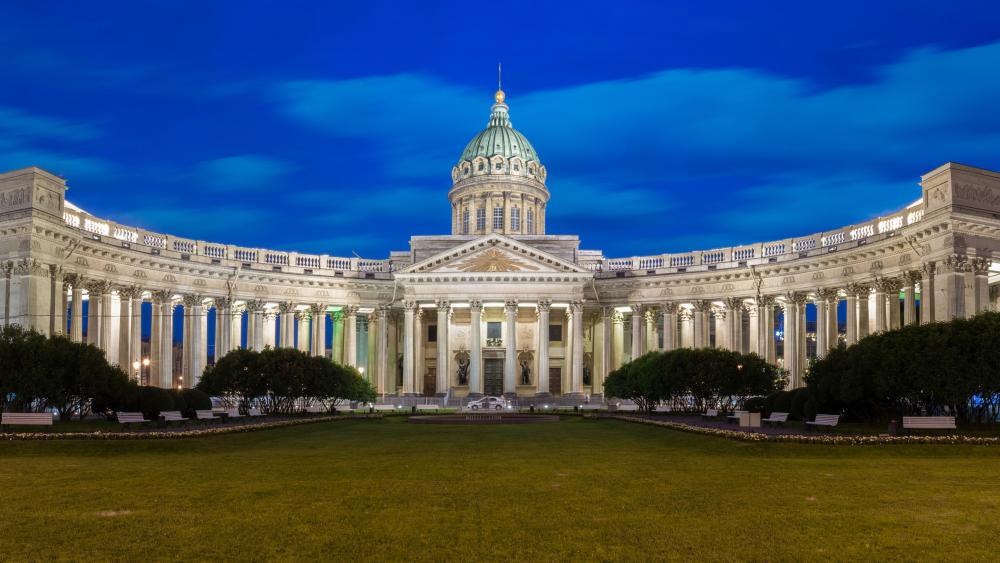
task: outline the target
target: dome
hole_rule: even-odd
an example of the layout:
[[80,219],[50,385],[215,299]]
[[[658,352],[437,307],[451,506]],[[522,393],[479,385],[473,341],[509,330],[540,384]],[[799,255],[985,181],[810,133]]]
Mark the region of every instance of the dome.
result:
[[473,138],[467,145],[461,156],[460,161],[471,161],[479,157],[490,159],[495,156],[500,156],[506,159],[519,158],[525,162],[533,161],[538,162],[539,160],[534,148],[526,138],[512,127],[508,113],[508,106],[504,103],[505,95],[501,89],[495,96],[496,103],[492,107],[492,114],[487,127]]

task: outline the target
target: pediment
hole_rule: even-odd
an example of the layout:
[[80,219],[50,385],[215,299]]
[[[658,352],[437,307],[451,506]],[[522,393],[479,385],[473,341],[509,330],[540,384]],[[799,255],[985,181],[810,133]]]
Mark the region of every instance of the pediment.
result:
[[413,265],[402,272],[411,274],[436,273],[451,273],[455,274],[474,273],[507,273],[540,274],[590,273],[589,271],[572,263],[505,236],[493,234],[485,236],[455,247]]

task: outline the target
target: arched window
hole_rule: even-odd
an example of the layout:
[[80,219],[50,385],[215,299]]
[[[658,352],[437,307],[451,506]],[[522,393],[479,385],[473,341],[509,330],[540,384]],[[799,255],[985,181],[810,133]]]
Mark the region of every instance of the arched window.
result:
[[534,211],[528,208],[526,216],[526,228],[528,234],[534,234]]

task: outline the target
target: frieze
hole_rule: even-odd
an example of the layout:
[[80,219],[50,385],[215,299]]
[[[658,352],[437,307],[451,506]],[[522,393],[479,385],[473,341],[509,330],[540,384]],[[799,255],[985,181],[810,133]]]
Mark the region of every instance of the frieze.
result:
[[177,282],[177,277],[171,274],[166,274],[163,278],[164,283],[165,282]]
[[735,285],[731,283],[728,283],[723,285],[722,290],[725,291],[734,291],[735,289]]
[[13,209],[25,207],[28,201],[28,191],[26,187],[22,187],[4,192],[0,192],[0,209]]
[[881,260],[875,260],[871,262],[870,266],[870,270],[871,272],[875,272],[879,271],[883,269],[883,265]]
[[898,265],[901,266],[905,266],[911,263],[912,261],[912,256],[909,254],[905,254],[901,256],[900,256],[898,261]]
[[145,271],[143,270],[138,270],[138,269],[134,271],[133,276],[134,277],[141,279],[146,279],[147,275]]
[[825,275],[824,272],[814,272],[812,275],[812,279],[813,281],[817,281],[825,279]]
[[80,266],[89,267],[89,263],[87,259],[86,258],[82,256],[78,256],[75,261],[75,264]]
[[781,284],[784,285],[791,285],[795,283],[795,277],[793,276],[787,276],[783,278],[782,277]]
[[110,273],[117,273],[117,269],[115,265],[108,263],[110,264],[105,264],[104,269],[105,272]]
[[995,207],[1000,207],[1000,194],[995,191],[990,187],[986,185],[969,182],[955,182],[953,191],[954,199],[976,204],[980,205],[984,204]]
[[203,279],[199,278],[197,278],[193,281],[193,285],[203,287],[207,286],[207,281]]
[[854,267],[852,266],[847,266],[842,269],[841,276],[846,277],[854,274],[855,272]]

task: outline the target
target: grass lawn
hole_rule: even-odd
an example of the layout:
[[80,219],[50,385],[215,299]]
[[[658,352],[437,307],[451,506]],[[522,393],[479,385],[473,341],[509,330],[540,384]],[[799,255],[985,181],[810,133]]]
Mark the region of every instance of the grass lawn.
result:
[[357,420],[198,439],[154,441],[0,442],[0,558],[7,560],[311,559],[528,560],[595,559],[799,560],[806,559],[995,559],[1000,505],[1000,448],[943,446],[840,447],[737,442],[617,421],[567,418],[556,424],[516,426],[415,426],[395,417],[376,421]]

